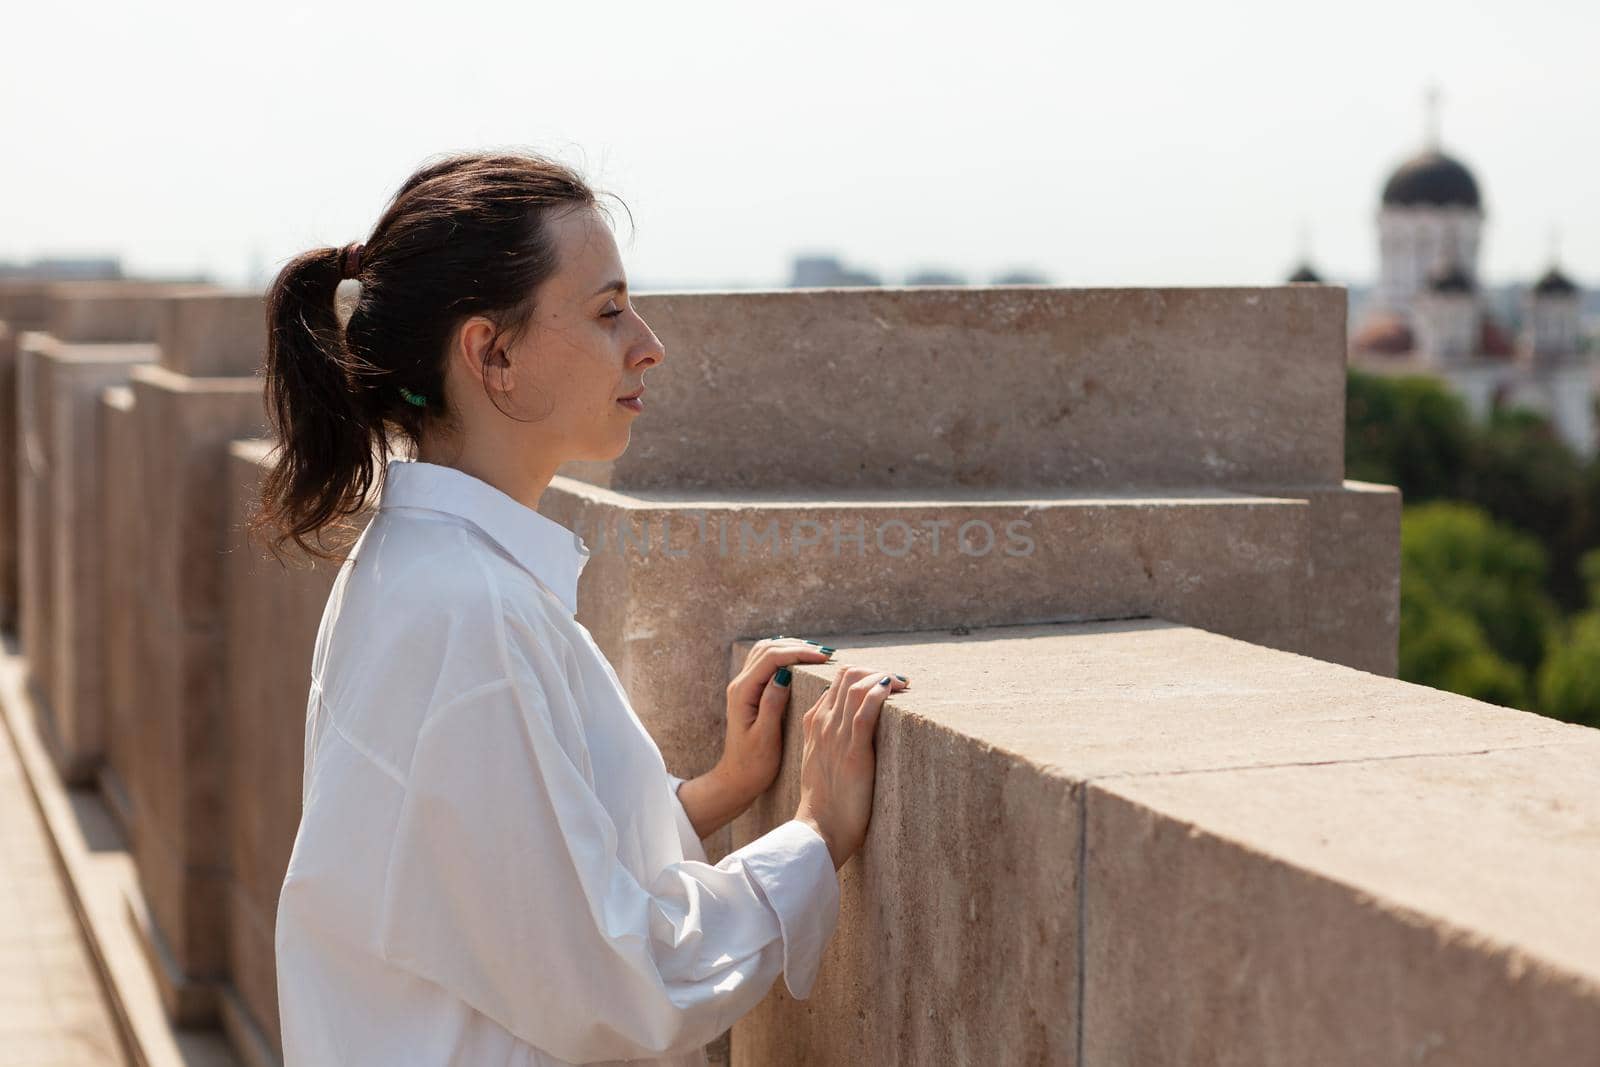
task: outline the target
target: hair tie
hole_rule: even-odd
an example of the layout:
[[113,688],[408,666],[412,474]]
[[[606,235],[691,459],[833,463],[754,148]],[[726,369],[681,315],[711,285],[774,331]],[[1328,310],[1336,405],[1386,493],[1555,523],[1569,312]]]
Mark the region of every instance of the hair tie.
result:
[[359,276],[361,254],[364,250],[364,244],[360,242],[353,242],[343,249],[340,256],[340,269],[341,279],[353,279]]
[[424,395],[413,392],[401,385],[398,390],[404,400],[408,403],[418,407],[426,407],[427,400]]

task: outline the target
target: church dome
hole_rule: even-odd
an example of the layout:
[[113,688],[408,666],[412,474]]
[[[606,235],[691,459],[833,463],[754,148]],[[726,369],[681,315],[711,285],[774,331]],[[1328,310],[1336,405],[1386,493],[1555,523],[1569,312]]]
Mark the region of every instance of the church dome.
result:
[[1442,206],[1481,209],[1481,196],[1475,178],[1463,164],[1437,150],[1429,149],[1402,164],[1388,179],[1383,190],[1382,199],[1383,206]]
[[1534,285],[1534,293],[1539,296],[1560,296],[1576,294],[1578,290],[1576,285],[1556,267],[1552,266]]

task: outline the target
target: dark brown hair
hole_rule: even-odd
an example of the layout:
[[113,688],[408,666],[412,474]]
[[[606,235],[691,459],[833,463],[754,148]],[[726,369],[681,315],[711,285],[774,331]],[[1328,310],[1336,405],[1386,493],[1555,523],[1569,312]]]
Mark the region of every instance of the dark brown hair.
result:
[[[546,220],[558,208],[598,205],[597,194],[575,170],[530,152],[458,153],[426,163],[393,196],[359,255],[359,294],[343,326],[335,304],[344,258],[342,248],[326,247],[302,253],[285,266],[267,290],[266,412],[277,437],[274,464],[263,480],[260,505],[250,523],[252,535],[268,534],[268,546],[280,560],[287,541],[318,558],[335,559],[323,538],[328,528],[345,534],[387,464],[397,433],[416,446],[425,420],[446,419],[452,410],[444,386],[444,360],[458,324],[470,315],[484,315],[497,325],[494,346],[520,333],[532,316],[536,291],[557,269],[557,251]],[[422,408],[406,400],[404,391],[427,398]]]

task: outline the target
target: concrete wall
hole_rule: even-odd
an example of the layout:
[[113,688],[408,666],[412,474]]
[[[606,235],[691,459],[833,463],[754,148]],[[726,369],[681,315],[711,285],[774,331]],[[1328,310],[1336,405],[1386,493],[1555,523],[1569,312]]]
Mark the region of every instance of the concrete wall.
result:
[[[238,1044],[264,1042],[281,1052],[274,950],[276,907],[299,822],[304,754],[304,728],[314,639],[338,565],[294,556],[282,565],[246,536],[246,526],[255,511],[271,445],[268,441],[235,441],[229,457],[230,539],[226,565],[226,746],[233,755],[228,782],[228,831],[232,882],[228,924],[230,997],[234,1010],[224,1017]],[[356,520],[362,528],[369,514]]]
[[[1008,1062],[1087,1063],[1574,1063],[1600,1045],[1600,917],[1582,903],[1600,872],[1600,732],[1149,618],[1123,621],[896,634],[804,633],[838,649],[837,660],[908,675],[912,687],[892,698],[880,724],[874,818],[864,851],[841,871],[841,923],[810,999],[795,1003],[780,987],[733,1029],[735,1063],[986,1063],[1003,1047]],[[798,799],[798,762],[787,758],[777,786],[736,824],[736,845],[791,816]],[[796,673],[785,751],[798,754],[802,717],[834,670],[808,667]]]
[[55,563],[48,519],[52,512],[49,445],[53,438],[49,421],[53,408],[45,401],[51,392],[50,374],[54,364],[44,357],[60,345],[49,335],[32,331],[19,337],[17,364],[17,427],[16,450],[18,485],[17,528],[11,533],[18,547],[18,629],[22,650],[26,654],[28,684],[41,708],[51,704],[50,686],[55,677],[52,640],[55,627],[51,592]]
[[51,676],[46,687],[49,699],[40,723],[64,781],[84,785],[93,779],[105,752],[105,636],[103,535],[105,484],[99,400],[102,389],[128,381],[134,367],[154,362],[157,350],[150,344],[62,344],[40,357],[48,366],[48,388],[36,400],[51,409],[38,423],[49,428],[45,450],[48,510],[39,523],[30,523],[25,532],[41,534],[50,541],[51,572],[48,576]]
[[143,469],[132,387],[114,386],[102,392],[100,402],[103,484],[101,537],[103,597],[105,607],[104,658],[106,737],[105,758],[100,771],[100,789],[111,811],[130,840],[137,836],[139,816],[127,785],[136,773],[140,723],[137,715],[146,681],[137,659],[137,634],[141,619],[138,575],[146,562]]
[[141,612],[135,657],[144,679],[133,716],[139,722],[127,785],[139,821],[133,847],[153,925],[144,931],[170,1013],[186,1023],[215,1019],[217,994],[226,966],[226,755],[223,745],[224,651],[222,576],[227,533],[227,442],[239,436],[257,436],[266,429],[259,381],[241,378],[190,378],[158,366],[141,366],[132,374],[133,412],[142,466],[145,565],[138,570],[137,596]]
[[79,343],[104,342],[158,342],[167,299],[176,296],[217,292],[216,287],[204,284],[176,284],[136,281],[93,281],[55,283],[46,288],[49,309],[46,330],[61,341]]
[[214,291],[214,287],[129,280],[111,282],[69,281],[64,282],[0,280],[0,625],[19,627],[19,546],[16,532],[21,518],[16,476],[19,459],[17,449],[16,345],[23,333],[39,331],[67,343],[154,342],[164,314],[162,302],[178,294],[198,295]]
[[0,443],[0,488],[0,627],[13,630],[17,627],[18,579],[18,543],[15,534],[18,522],[16,433],[17,385],[17,352],[18,332],[6,321],[0,319]]
[[689,490],[1013,488],[1242,487],[1337,483],[1342,475],[1346,294],[1339,286],[1287,286],[1267,288],[1066,289],[1062,288],[872,289],[638,296],[634,302],[667,348],[667,362],[648,376],[645,417],[634,422],[634,440],[623,456],[607,464],[574,464],[564,472],[611,488]]

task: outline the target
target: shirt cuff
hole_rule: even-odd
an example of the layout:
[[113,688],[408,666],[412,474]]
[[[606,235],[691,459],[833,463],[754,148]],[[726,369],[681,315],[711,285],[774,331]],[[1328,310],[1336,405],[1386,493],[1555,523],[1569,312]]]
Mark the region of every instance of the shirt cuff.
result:
[[838,877],[825,841],[810,825],[793,818],[734,852],[778,919],[783,942],[785,983],[793,999],[806,999],[816,979],[822,951],[837,925],[840,895]]
[[685,780],[668,772],[669,786],[673,799],[673,810],[684,858],[701,862],[708,862],[703,844],[699,838],[678,795],[678,790]]

